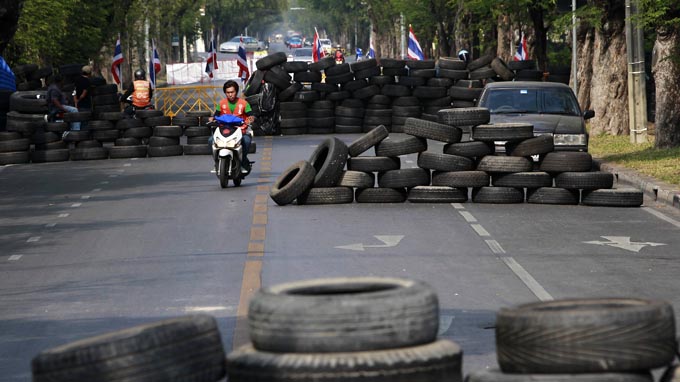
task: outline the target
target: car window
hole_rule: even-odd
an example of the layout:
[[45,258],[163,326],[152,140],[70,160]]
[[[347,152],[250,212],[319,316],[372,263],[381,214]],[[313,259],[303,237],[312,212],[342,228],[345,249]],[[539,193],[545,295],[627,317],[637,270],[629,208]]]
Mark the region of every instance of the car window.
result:
[[240,36],[235,36],[237,37],[233,37],[229,42],[240,42]]
[[490,90],[487,97],[486,106],[492,114],[515,113],[541,113],[554,114],[579,115],[578,107],[569,90],[557,88],[553,89],[494,89]]
[[294,51],[294,57],[308,56],[312,56],[312,50],[310,49],[298,49]]
[[553,114],[579,115],[578,108],[573,97],[569,91],[565,89],[545,89],[542,91],[543,99],[543,112]]

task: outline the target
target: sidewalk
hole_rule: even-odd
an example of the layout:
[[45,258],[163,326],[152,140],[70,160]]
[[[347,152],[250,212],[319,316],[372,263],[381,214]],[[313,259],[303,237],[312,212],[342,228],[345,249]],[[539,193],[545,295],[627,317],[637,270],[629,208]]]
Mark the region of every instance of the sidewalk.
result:
[[616,183],[623,182],[643,191],[646,196],[657,202],[665,204],[680,211],[680,186],[669,184],[649,176],[643,175],[635,171],[622,166],[604,161],[598,158],[594,158],[594,167],[599,170],[609,172],[614,174]]

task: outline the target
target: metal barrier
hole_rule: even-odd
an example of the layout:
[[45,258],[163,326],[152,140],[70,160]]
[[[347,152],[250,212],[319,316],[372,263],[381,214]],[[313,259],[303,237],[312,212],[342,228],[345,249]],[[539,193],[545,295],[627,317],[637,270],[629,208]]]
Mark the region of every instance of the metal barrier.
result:
[[205,85],[199,85],[197,86],[177,86],[165,88],[157,88],[154,95],[156,109],[163,111],[164,115],[172,117],[188,111],[213,111],[218,103],[224,97],[221,86]]

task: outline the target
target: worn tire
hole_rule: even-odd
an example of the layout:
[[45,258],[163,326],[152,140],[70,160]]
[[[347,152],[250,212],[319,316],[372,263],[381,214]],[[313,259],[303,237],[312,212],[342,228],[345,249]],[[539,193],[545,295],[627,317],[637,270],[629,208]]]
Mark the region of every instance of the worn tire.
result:
[[380,172],[399,169],[401,165],[400,158],[398,157],[369,157],[367,156],[363,157],[358,157],[348,158],[347,169],[349,170],[365,172]]
[[312,188],[304,192],[304,193],[297,197],[297,205],[314,205],[339,204],[352,203],[354,198],[354,190],[350,187],[339,186],[337,187],[324,187]]
[[348,170],[343,172],[338,182],[338,186],[344,187],[361,188],[369,188],[374,187],[375,183],[375,173]]
[[222,341],[215,318],[204,315],[176,318],[134,327],[86,339],[43,351],[32,359],[33,382],[54,381],[119,381],[123,380],[131,382],[173,380],[200,382],[216,381],[224,377],[226,364]]
[[619,298],[595,298],[591,299],[570,299],[526,304],[513,308],[503,308],[497,313],[496,326],[496,346],[499,365],[504,372],[523,373],[580,373],[603,372],[632,372],[651,369],[667,365],[674,359],[676,346],[674,313],[670,304],[659,301]]
[[440,123],[458,127],[467,126],[475,126],[489,123],[490,119],[490,111],[486,108],[471,107],[467,108],[462,108],[442,109],[437,114]]
[[421,138],[410,135],[406,135],[402,136],[390,136],[384,139],[375,146],[375,156],[396,157],[403,155],[422,152],[427,150],[427,143],[426,139]]
[[572,172],[587,172],[592,170],[592,156],[586,152],[552,152],[545,155],[540,164],[540,170],[551,173]]
[[509,187],[528,188],[551,187],[553,183],[553,179],[551,175],[545,172],[535,171],[529,171],[525,172],[518,172],[492,175],[492,183],[494,186]]
[[103,147],[91,147],[87,148],[76,148],[70,150],[70,159],[75,161],[80,160],[97,160],[108,159],[109,155],[108,153],[108,149]]
[[201,144],[187,144],[182,146],[184,155],[212,155],[212,147],[206,143]]
[[256,351],[251,345],[246,345],[229,354],[227,358],[227,373],[230,382],[284,382],[307,381],[364,382],[462,382],[461,372],[462,354],[457,344],[447,340],[439,340],[428,344],[411,347],[365,352],[323,353],[272,353]]
[[473,161],[469,158],[461,156],[431,152],[426,151],[419,154],[417,162],[418,166],[422,168],[439,171],[469,171],[474,169],[475,165]]
[[318,145],[310,157],[309,162],[316,170],[316,175],[313,183],[313,187],[332,187],[336,185],[341,175],[347,161],[348,153],[348,149],[345,143],[337,138],[328,138]]
[[555,178],[555,186],[569,189],[582,189],[586,190],[603,189],[610,189],[613,187],[614,175],[607,172],[593,171],[591,172],[565,172],[558,174]]
[[472,139],[480,141],[520,141],[534,137],[533,132],[534,128],[533,125],[524,123],[496,123],[498,124],[481,125],[473,127],[472,132]]
[[428,170],[421,168],[407,168],[403,169],[393,170],[382,172],[378,174],[378,183],[379,187],[388,188],[408,188],[418,186],[430,185],[430,173]]
[[378,188],[357,189],[355,192],[355,200],[359,203],[402,203],[406,201],[407,197],[407,191],[403,188],[396,189],[396,188]]
[[468,187],[455,188],[446,186],[417,186],[409,189],[408,201],[414,203],[465,203],[468,199]]
[[643,192],[639,190],[631,188],[625,188],[621,189],[611,189],[583,190],[581,204],[593,206],[633,207],[638,207],[642,205],[644,200]]
[[462,130],[457,127],[445,124],[414,118],[407,118],[405,122],[404,131],[407,134],[423,138],[430,139],[447,143],[455,143],[460,142],[462,135]]
[[130,145],[128,146],[114,146],[109,149],[109,158],[113,159],[130,158],[143,158],[147,157],[147,146],[143,145],[138,145],[134,146]]
[[524,157],[486,155],[480,160],[477,166],[477,170],[493,173],[506,173],[525,172],[532,171],[533,165],[531,161]]
[[363,135],[351,143],[348,147],[348,154],[352,157],[356,157],[368,150],[370,148],[381,142],[381,141],[389,136],[389,131],[385,126],[381,125],[378,128],[374,129]]
[[312,165],[307,161],[299,161],[287,168],[277,179],[274,183],[270,192],[271,199],[279,205],[286,205],[291,203],[299,196],[312,186],[316,175],[316,171]]
[[481,187],[479,188],[473,188],[472,197],[473,202],[478,203],[500,204],[517,203],[523,203],[525,197],[523,189],[508,187]]
[[490,182],[490,177],[486,172],[480,171],[461,171],[447,172],[435,171],[432,175],[432,186],[447,186],[456,188],[465,187],[482,187],[489,186]]
[[183,150],[182,146],[178,145],[171,145],[167,146],[149,146],[147,150],[149,157],[160,157],[179,156],[183,155]]
[[537,137],[531,138],[518,142],[510,142],[506,143],[506,154],[513,156],[521,156],[526,157],[534,155],[546,154],[554,151],[554,143],[552,135],[543,135]]
[[70,157],[70,151],[66,148],[61,149],[41,150],[31,152],[31,162],[35,163],[58,162],[64,161],[68,161]]
[[571,205],[579,205],[580,194],[578,190],[572,190],[556,187],[541,187],[539,188],[531,188],[527,190],[527,202],[535,204],[548,204]]
[[28,163],[30,159],[29,151],[19,151],[17,152],[8,152],[0,153],[0,165]]
[[478,141],[469,141],[465,142],[455,143],[445,145],[443,149],[445,154],[456,155],[472,158],[480,158],[489,155],[494,154],[495,150],[495,147],[493,143]]

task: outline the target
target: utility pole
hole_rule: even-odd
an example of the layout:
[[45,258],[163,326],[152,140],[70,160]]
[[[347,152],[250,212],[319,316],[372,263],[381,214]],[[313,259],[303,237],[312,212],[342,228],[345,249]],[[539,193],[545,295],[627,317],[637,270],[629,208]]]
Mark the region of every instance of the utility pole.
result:
[[405,55],[406,50],[405,25],[404,19],[404,15],[402,12],[400,15],[400,20],[401,40],[401,55],[402,59],[406,59],[406,53]]
[[626,39],[628,70],[628,99],[630,143],[647,143],[646,127],[647,121],[645,70],[645,64],[643,42],[643,30],[637,26],[634,20],[638,15],[638,0],[626,0]]

